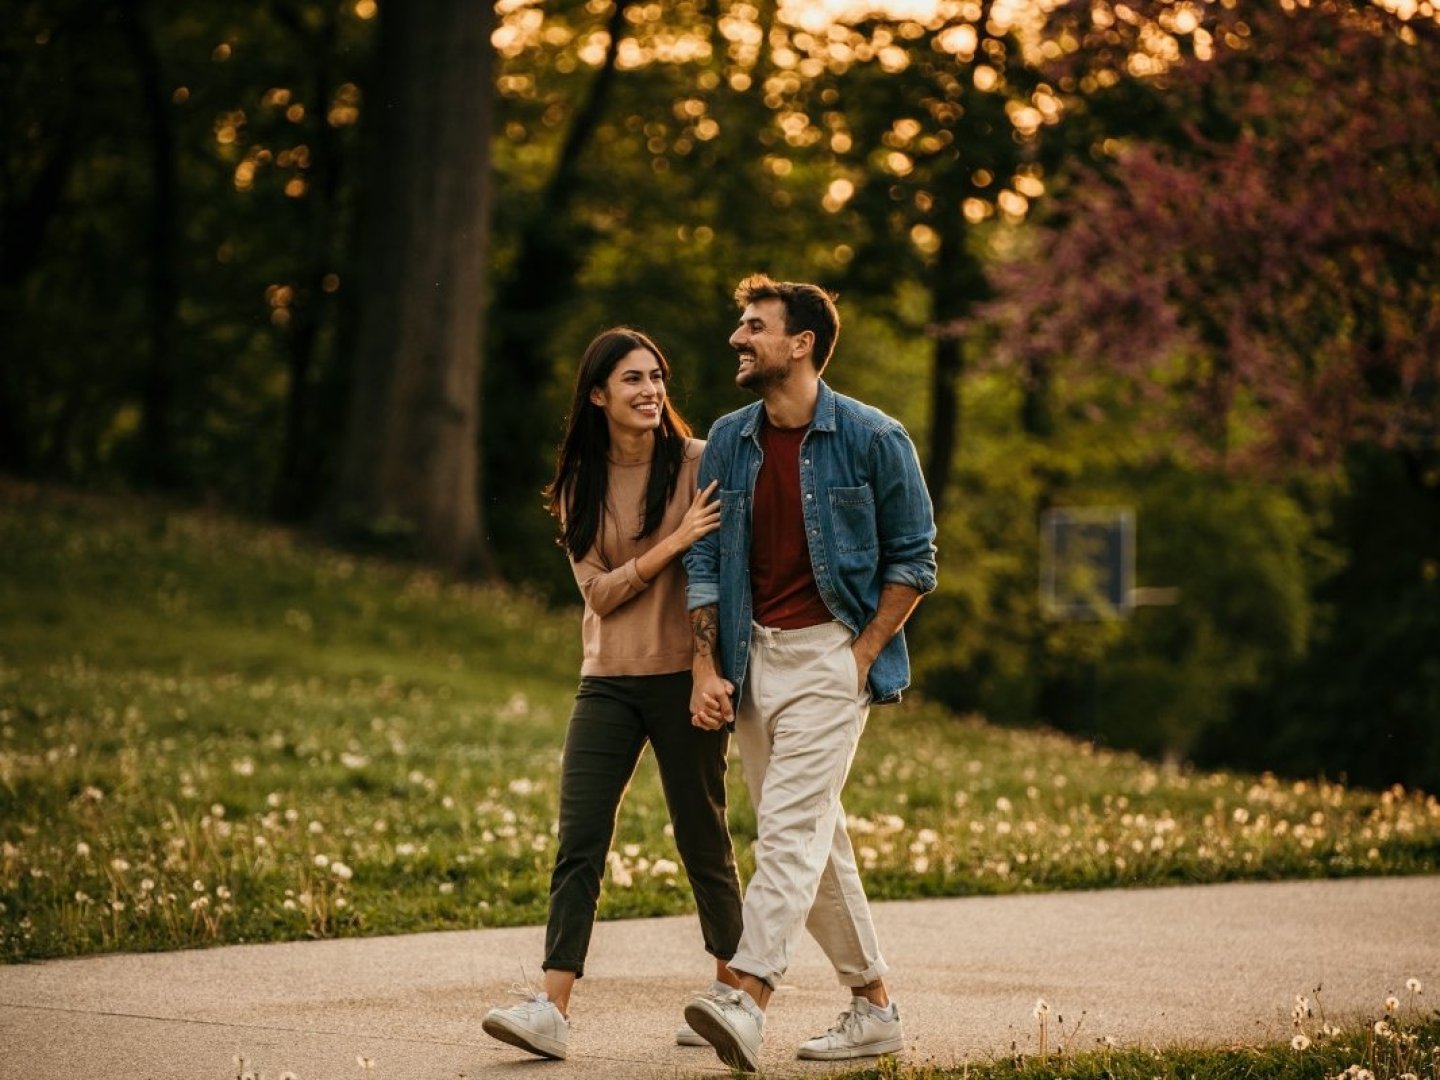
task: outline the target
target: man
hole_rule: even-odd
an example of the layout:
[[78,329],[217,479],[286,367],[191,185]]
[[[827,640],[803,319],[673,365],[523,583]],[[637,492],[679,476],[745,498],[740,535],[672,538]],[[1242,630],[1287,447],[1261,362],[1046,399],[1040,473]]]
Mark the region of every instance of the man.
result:
[[933,512],[912,442],[901,425],[877,410],[834,392],[820,379],[838,338],[839,317],[831,297],[818,287],[754,275],[741,282],[734,295],[743,312],[730,342],[740,358],[736,382],[761,400],[718,420],[710,431],[698,483],[719,482],[722,527],[696,543],[684,557],[695,646],[692,723],[712,730],[733,721],[748,788],[757,807],[756,869],[744,896],[742,938],[729,966],[741,989],[714,988],[687,1005],[684,1017],[730,1067],[753,1071],[758,1068],[765,1011],[804,926],[818,941],[853,998],[835,1027],[799,1046],[801,1059],[836,1060],[895,1053],[904,1046],[900,1017],[883,981],[886,971],[846,827],[840,795],[872,703],[896,702],[910,678],[902,627],[924,594],[936,587]]

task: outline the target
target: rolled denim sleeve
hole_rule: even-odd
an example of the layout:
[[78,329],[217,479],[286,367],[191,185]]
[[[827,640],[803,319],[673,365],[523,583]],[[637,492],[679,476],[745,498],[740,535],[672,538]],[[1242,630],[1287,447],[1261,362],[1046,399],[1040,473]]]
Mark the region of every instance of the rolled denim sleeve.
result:
[[[687,576],[687,608],[690,610],[719,603],[719,531],[715,530],[696,541],[682,557]],[[697,484],[698,489],[703,490],[720,475],[718,456],[711,439],[702,456]]]
[[880,562],[883,582],[906,585],[923,594],[933,591],[937,585],[936,530],[933,508],[913,443],[903,427],[897,424],[878,433],[871,446],[872,481],[875,490]]

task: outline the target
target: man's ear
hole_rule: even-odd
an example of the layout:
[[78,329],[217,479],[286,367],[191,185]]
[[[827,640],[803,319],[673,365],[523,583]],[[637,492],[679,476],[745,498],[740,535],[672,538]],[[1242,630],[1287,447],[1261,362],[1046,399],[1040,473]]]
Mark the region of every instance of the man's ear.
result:
[[815,342],[815,333],[810,330],[803,330],[792,338],[792,357],[797,359],[813,353]]

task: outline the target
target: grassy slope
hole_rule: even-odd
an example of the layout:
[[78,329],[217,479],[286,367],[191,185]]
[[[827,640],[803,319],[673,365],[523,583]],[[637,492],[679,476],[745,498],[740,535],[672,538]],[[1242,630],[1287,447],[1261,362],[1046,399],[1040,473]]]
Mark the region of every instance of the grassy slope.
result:
[[[0,957],[13,959],[100,951],[543,921],[553,840],[556,764],[578,663],[577,613],[550,611],[512,591],[446,582],[427,572],[343,554],[281,531],[151,502],[82,496],[0,481]],[[872,895],[883,897],[1431,870],[1440,862],[1440,802],[1422,795],[1168,769],[1044,733],[1003,731],[914,702],[873,712],[845,799]],[[652,766],[643,762],[621,815],[601,917],[680,912],[690,907]],[[745,869],[753,821],[735,769],[731,816]]]

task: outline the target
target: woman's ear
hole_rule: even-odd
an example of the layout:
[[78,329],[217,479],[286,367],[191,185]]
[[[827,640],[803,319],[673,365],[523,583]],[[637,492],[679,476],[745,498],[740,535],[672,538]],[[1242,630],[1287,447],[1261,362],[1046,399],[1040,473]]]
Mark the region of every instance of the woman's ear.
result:
[[599,387],[593,387],[590,392],[589,399],[591,403],[597,406],[603,406],[605,403],[605,394],[603,389]]

